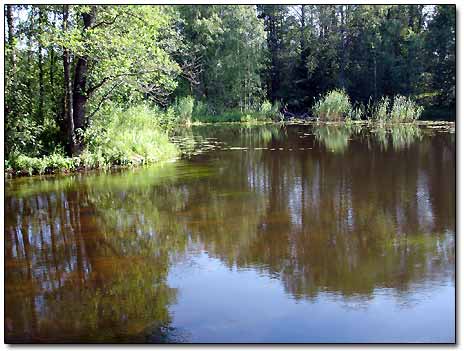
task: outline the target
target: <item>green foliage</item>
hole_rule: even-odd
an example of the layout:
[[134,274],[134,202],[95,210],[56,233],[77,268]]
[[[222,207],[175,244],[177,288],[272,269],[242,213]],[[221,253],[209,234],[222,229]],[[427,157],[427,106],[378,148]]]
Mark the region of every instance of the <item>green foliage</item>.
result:
[[394,122],[410,122],[419,119],[423,111],[423,107],[419,106],[412,100],[403,96],[398,95],[394,98],[390,119]]
[[359,104],[361,105],[352,108],[349,112],[347,118],[350,120],[361,120],[362,118],[365,114],[365,108],[363,104]]
[[270,119],[276,121],[280,120],[281,116],[280,109],[280,105],[281,105],[279,101],[274,101],[276,102],[272,103],[268,100],[264,100],[261,105],[258,112],[261,115],[265,118]]
[[372,104],[373,107],[369,109],[369,113],[368,118],[380,123],[384,123],[389,122],[393,123],[412,122],[420,118],[423,108],[416,103],[410,98],[404,96],[398,95],[394,97],[393,102],[387,97],[382,97],[379,102]]
[[210,114],[209,110],[208,109],[208,105],[204,102],[200,100],[199,100],[195,102],[193,110],[192,115],[197,120],[202,118],[202,116],[205,116]]
[[382,123],[387,121],[390,117],[389,113],[390,105],[390,99],[387,97],[382,97],[379,102],[377,102],[374,106],[372,118],[376,121]]
[[160,127],[169,123],[173,118],[172,109],[165,112],[147,105],[140,105],[128,109],[116,108],[107,116],[94,122],[85,134],[86,148],[82,155],[83,166],[91,168],[102,167],[108,167],[112,165],[120,165],[125,166],[152,163],[172,159],[178,155],[178,150],[175,145],[170,142],[167,133]]
[[270,115],[272,112],[272,103],[268,100],[264,100],[260,108],[260,112],[265,115]]
[[30,157],[22,154],[12,153],[8,161],[6,169],[8,171],[17,174],[26,174],[30,175],[37,174],[72,171],[79,167],[79,158],[67,157],[58,153],[54,153],[48,156],[38,157]]
[[325,96],[321,96],[319,100],[315,104],[313,108],[313,112],[320,120],[333,121],[339,121],[343,120],[350,115],[351,111],[351,103],[349,97],[345,91],[339,90],[335,90],[328,92]]
[[454,112],[454,108],[456,104],[456,74],[455,70],[456,60],[456,6],[438,5],[433,8],[433,16],[424,34],[425,38],[425,61],[428,75],[424,75],[424,85],[428,87],[427,91],[431,91],[435,94],[433,101],[430,105],[436,108],[444,108]]
[[[103,146],[90,153],[91,135],[98,139],[102,136],[86,129],[100,127],[105,133],[113,128],[113,105],[122,106],[126,109],[144,103],[155,103],[158,107],[148,114],[156,114],[157,129],[168,134],[180,124],[195,122],[257,122],[283,119],[279,104],[298,115],[313,106],[312,112],[324,121],[352,121],[364,118],[381,122],[410,122],[423,117],[455,119],[455,38],[456,34],[455,7],[447,5],[307,5],[188,5],[170,6],[68,5],[69,21],[64,23],[65,7],[60,5],[7,5],[8,14],[5,29],[5,158],[10,161],[22,155],[18,166],[36,173],[46,172],[51,168],[31,159],[43,159],[52,155],[71,154],[72,135],[86,134],[84,149],[89,164],[132,163],[122,146],[112,146],[115,151],[111,153]],[[65,54],[73,58],[70,62],[71,81],[81,69],[77,65],[80,57],[88,66],[84,75],[85,116],[79,118],[82,130],[69,132],[70,122],[66,113],[63,61]],[[92,17],[91,25],[84,27],[84,16]],[[373,104],[368,101],[371,96],[378,102]],[[351,106],[350,100],[360,102]]]
[[188,97],[184,97],[177,99],[174,105],[174,109],[179,117],[180,118],[180,122],[187,125],[191,124],[191,120],[194,106],[194,98],[190,96],[186,96]]
[[232,5],[184,5],[178,7],[185,40],[185,48],[181,60],[186,63],[185,66],[198,68],[188,70],[189,76],[197,78],[202,83],[195,86],[195,95],[197,99],[205,99],[210,109],[208,114],[220,114],[227,110],[238,108],[243,111],[248,111],[264,96],[261,72],[265,63],[265,35],[262,23],[256,16],[256,10],[254,6]]

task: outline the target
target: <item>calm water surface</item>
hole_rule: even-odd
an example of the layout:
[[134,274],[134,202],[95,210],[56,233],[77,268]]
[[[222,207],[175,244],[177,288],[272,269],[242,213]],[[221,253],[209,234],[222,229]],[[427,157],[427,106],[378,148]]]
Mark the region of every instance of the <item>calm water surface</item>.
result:
[[176,139],[189,154],[182,160],[160,166],[107,173],[78,174],[70,176],[14,179],[6,181],[5,220],[5,333],[7,342],[455,342],[455,135],[445,130],[403,127],[384,132],[357,127],[269,125],[256,127],[236,126],[195,127]]

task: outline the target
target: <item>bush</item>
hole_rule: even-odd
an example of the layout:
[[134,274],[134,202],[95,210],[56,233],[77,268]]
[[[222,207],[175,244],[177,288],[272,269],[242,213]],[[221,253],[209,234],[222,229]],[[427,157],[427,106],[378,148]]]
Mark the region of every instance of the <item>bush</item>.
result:
[[163,129],[176,119],[173,109],[169,109],[165,112],[147,105],[140,105],[126,110],[115,108],[109,115],[90,126],[85,134],[86,147],[81,157],[84,166],[90,168],[104,168],[113,165],[133,165],[151,163],[169,159],[175,157],[178,153],[177,147],[169,141],[168,134]]
[[179,117],[181,123],[189,125],[191,124],[192,115],[195,101],[193,97],[189,96],[185,97],[183,97],[176,100],[174,107],[175,112],[176,112]]
[[54,153],[50,155],[41,157],[31,157],[21,154],[13,153],[10,157],[7,163],[9,170],[17,174],[26,174],[30,175],[37,174],[71,171],[75,169],[79,166],[79,159],[77,158],[67,157],[58,153]]
[[349,116],[351,109],[351,103],[349,97],[344,90],[332,90],[324,96],[321,96],[314,106],[312,110],[315,115],[321,120],[336,121],[344,120],[345,118]]
[[273,106],[271,102],[267,100],[264,100],[259,109],[260,114],[261,114],[264,116],[272,116],[273,110]]

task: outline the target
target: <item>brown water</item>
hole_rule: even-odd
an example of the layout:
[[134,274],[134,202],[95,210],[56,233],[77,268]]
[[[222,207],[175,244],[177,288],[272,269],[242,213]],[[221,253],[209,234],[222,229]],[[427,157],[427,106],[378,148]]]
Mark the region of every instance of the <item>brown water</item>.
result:
[[268,125],[256,127],[236,126],[196,127],[178,138],[190,156],[173,163],[146,168],[106,173],[8,180],[6,184],[5,215],[5,332],[7,342],[455,342],[455,134],[439,129],[396,128],[387,132],[358,128]]

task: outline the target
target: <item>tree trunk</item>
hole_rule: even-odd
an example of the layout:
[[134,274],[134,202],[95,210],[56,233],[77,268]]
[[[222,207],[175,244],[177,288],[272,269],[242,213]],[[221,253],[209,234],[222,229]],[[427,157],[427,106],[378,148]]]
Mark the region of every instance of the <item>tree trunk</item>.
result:
[[41,34],[43,33],[44,19],[45,21],[43,8],[39,7],[39,12],[38,35],[38,58],[39,80],[39,103],[37,115],[39,123],[43,123],[44,119],[43,111],[44,105],[44,80],[43,57],[43,48]]
[[11,52],[10,51],[10,56],[12,67],[12,71],[14,72],[16,68],[16,58],[15,54],[14,35],[13,14],[13,10],[12,5],[7,5],[7,16],[8,38],[8,42]]
[[307,5],[300,5],[301,7],[300,30],[300,55],[301,61],[304,66],[306,60],[305,55],[305,47],[306,47],[304,34],[306,25],[305,20],[305,14],[306,16],[305,10],[305,6]]
[[[72,146],[72,154],[77,155],[81,153],[83,148],[82,133],[85,127],[85,113],[86,105],[88,100],[87,87],[88,61],[88,57],[82,56],[77,59],[74,76],[73,97],[73,110],[74,136]],[[92,26],[95,20],[95,6],[93,5],[89,13],[82,14],[83,21],[84,25],[83,30],[86,31]],[[77,130],[79,130],[79,134],[75,135]]]
[[[68,154],[72,154],[73,150],[74,140],[74,126],[73,117],[72,88],[69,52],[67,48],[63,48],[63,53],[64,82],[65,97],[64,98],[64,122],[62,126],[62,135],[66,135],[67,139],[67,143],[66,148]],[[63,32],[66,32],[68,29],[68,25],[69,5],[63,5]]]
[[[49,71],[50,77],[50,88],[51,92],[52,100],[57,101],[57,99],[53,96],[55,96],[54,92],[55,74],[55,69],[56,59],[54,47],[52,44],[50,47],[50,73]],[[56,13],[54,13],[53,18],[51,25],[52,28],[55,28],[56,18]]]
[[346,14],[344,9],[344,5],[340,5],[340,56],[339,79],[339,83],[342,88],[345,88],[345,72],[346,56],[345,39],[345,35],[346,27],[345,29],[346,19]]
[[[9,102],[5,97],[5,106],[4,110],[5,116],[5,134],[9,128],[10,123],[9,122],[11,113],[16,109],[16,100],[15,91],[16,79],[14,79],[16,75],[16,53],[14,39],[13,7],[12,5],[6,5],[7,26],[8,30],[8,46],[10,50],[10,57],[11,71],[9,71],[10,79],[5,81],[6,84],[10,84],[8,88],[11,92],[11,98]],[[5,155],[9,155],[9,143],[5,141],[4,146]]]
[[29,29],[27,34],[28,38],[27,61],[27,65],[29,72],[27,80],[27,89],[29,102],[28,105],[28,112],[30,116],[34,116],[34,110],[35,98],[36,94],[34,94],[34,86],[33,88],[34,82],[33,71],[32,66],[33,68],[33,61],[34,35],[34,28],[35,10],[34,6],[31,6],[31,10],[29,20]]
[[377,52],[375,47],[374,49],[374,100],[378,99],[377,98]]

